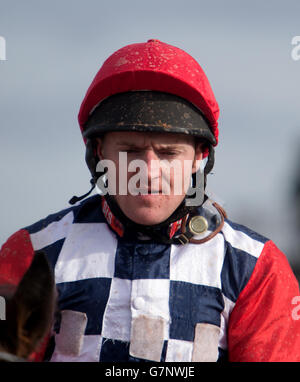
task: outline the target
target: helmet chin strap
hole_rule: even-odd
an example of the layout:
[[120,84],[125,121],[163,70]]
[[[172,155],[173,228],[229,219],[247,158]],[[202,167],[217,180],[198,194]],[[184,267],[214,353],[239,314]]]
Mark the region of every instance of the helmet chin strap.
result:
[[203,204],[204,200],[204,196],[205,192],[204,187],[205,180],[204,172],[204,168],[200,168],[196,173],[192,174],[192,183],[188,190],[186,194],[185,203],[186,207],[195,207],[200,206]]
[[192,174],[192,183],[190,187],[187,192],[187,196],[185,199],[186,206],[191,207],[197,207],[202,206],[205,200],[205,196],[206,180],[207,175],[212,169],[214,165],[214,149],[212,145],[209,145],[209,153],[207,157],[201,160],[200,167],[196,173]]
[[95,189],[98,178],[102,175],[100,175],[96,173],[96,169],[98,158],[95,153],[94,145],[92,140],[91,139],[87,139],[86,144],[86,150],[85,159],[89,169],[92,175],[92,179],[90,181],[91,185],[91,189],[86,193],[80,196],[75,195],[69,200],[69,204],[73,205],[79,201],[80,201],[86,197]]

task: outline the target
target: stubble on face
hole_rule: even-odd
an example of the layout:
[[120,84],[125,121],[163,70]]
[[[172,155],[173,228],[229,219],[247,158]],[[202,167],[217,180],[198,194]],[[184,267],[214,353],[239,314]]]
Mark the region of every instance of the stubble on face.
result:
[[[171,133],[125,132],[108,132],[102,139],[98,139],[98,148],[97,150],[99,159],[108,159],[114,162],[116,169],[116,194],[114,197],[123,213],[130,219],[139,224],[152,225],[160,223],[167,219],[176,209],[182,202],[185,197],[186,182],[190,180],[192,173],[196,171],[197,167],[197,161],[202,160],[202,154],[201,147],[195,144],[194,138],[187,135]],[[138,171],[129,171],[129,166],[131,162],[137,160],[142,161],[147,171],[146,182],[138,182],[137,187],[143,190],[143,194],[139,195],[132,195],[127,188],[126,195],[121,195],[125,192],[120,192],[120,174],[127,175],[128,184],[133,183],[134,179],[138,175]],[[166,189],[164,186],[166,179],[163,168],[158,165],[164,161],[165,165],[175,160],[181,165],[181,174],[176,170],[169,172],[169,193],[163,193]],[[127,162],[124,168],[124,163],[120,163],[120,153],[126,153]],[[178,183],[175,182],[179,175],[182,182],[180,190],[183,191],[178,193]],[[177,184],[177,192],[174,192]],[[183,164],[188,162],[188,166]]]

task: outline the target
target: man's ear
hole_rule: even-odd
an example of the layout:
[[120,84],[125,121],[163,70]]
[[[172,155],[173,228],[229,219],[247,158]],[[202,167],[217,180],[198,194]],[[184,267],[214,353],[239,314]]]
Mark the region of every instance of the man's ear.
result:
[[192,168],[192,173],[196,173],[199,170],[200,166],[200,162],[203,158],[203,154],[204,144],[203,142],[197,142],[196,140],[195,147],[195,155]]
[[100,160],[102,160],[104,158],[103,151],[103,138],[96,138],[96,152],[99,159]]

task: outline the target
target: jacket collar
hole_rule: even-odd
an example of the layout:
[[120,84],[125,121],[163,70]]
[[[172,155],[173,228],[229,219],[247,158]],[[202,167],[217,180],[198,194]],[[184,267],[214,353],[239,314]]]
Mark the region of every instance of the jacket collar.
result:
[[159,224],[151,226],[146,226],[138,224],[126,217],[112,197],[106,196],[101,196],[101,205],[103,214],[108,224],[113,231],[116,232],[119,237],[130,239],[143,240],[153,240],[164,243],[171,243],[174,236],[180,229],[183,219],[188,213],[189,209],[182,204],[167,220]]
[[[226,215],[225,211],[216,203],[212,202],[206,195],[204,204],[200,207],[187,208],[183,202],[166,221],[156,225],[150,226],[141,225],[134,222],[125,216],[113,198],[107,195],[101,197],[101,205],[103,214],[110,228],[121,238],[132,240],[153,241],[168,244],[186,244],[189,242],[199,244],[209,240],[217,234],[222,229]],[[207,228],[202,232],[197,234],[192,229],[193,225],[192,222],[197,217],[203,220]]]

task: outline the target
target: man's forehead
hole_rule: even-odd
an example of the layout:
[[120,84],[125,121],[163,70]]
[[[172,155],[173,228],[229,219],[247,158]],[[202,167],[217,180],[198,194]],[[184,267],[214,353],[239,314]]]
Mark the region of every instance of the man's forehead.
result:
[[195,138],[189,135],[173,133],[148,132],[129,132],[126,131],[122,132],[110,132],[106,135],[111,135],[111,139],[113,139],[115,143],[120,144],[130,144],[128,145],[135,144],[133,145],[141,144],[145,144],[154,143],[167,145],[172,144],[177,144],[192,143]]

